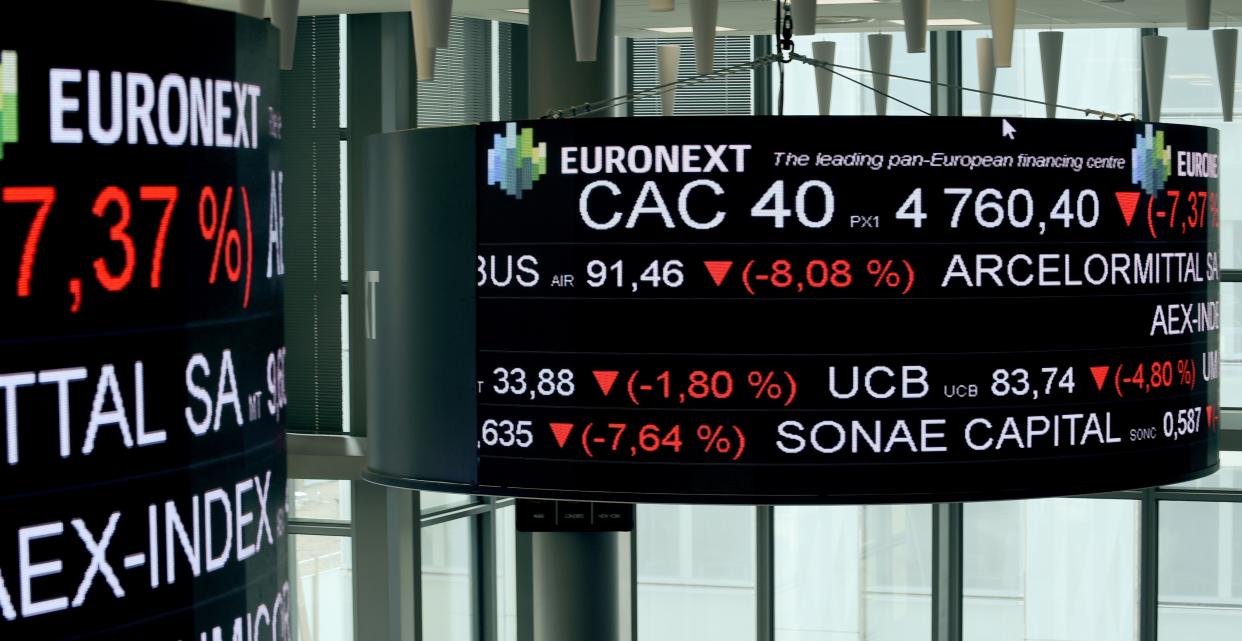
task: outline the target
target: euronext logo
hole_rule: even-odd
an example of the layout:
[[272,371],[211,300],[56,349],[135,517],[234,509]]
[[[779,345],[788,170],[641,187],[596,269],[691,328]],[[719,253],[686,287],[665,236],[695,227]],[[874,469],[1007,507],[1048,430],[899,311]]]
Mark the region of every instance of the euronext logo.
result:
[[18,139],[17,57],[17,52],[8,50],[0,51],[0,161],[4,156],[4,145],[8,143],[15,143]]
[[516,123],[507,123],[505,135],[494,134],[494,144],[487,152],[487,184],[499,186],[506,193],[521,200],[522,193],[531,189],[535,181],[547,172],[548,154],[546,142],[535,145],[532,128],[522,128],[519,133]]
[[1165,145],[1164,131],[1154,131],[1154,126],[1148,123],[1145,127],[1145,134],[1137,134],[1135,147],[1132,153],[1132,182],[1140,186],[1148,195],[1153,196],[1164,188],[1167,178],[1172,174],[1172,149]]

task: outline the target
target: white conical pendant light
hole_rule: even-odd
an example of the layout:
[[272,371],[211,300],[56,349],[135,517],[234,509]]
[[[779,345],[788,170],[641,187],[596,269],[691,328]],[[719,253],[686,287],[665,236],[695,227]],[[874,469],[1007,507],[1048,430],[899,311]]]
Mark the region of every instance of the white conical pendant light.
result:
[[1056,107],[1059,91],[1059,81],[1063,44],[1063,32],[1057,31],[1044,31],[1039,33],[1039,38],[1046,117],[1051,118],[1056,118]]
[[429,81],[434,80],[434,70],[436,51],[435,47],[421,47],[416,44],[414,46],[417,71],[417,80],[422,81]]
[[817,5],[816,0],[791,0],[792,21],[793,35],[814,35],[816,28]]
[[[659,69],[659,85],[663,86],[675,82],[678,78],[678,67],[680,55],[680,45],[674,44],[666,44],[657,46]],[[661,91],[661,111],[663,116],[673,116],[675,107],[676,87],[672,86]]]
[[[815,71],[815,77],[818,105],[818,113],[825,116],[830,114],[833,74],[831,70],[817,67]],[[816,41],[812,43],[813,59],[832,65],[835,60],[835,52],[836,44],[832,41]]]
[[580,62],[592,62],[596,60],[601,10],[601,0],[570,0],[571,13],[575,46],[576,60]]
[[691,12],[691,21],[695,51],[697,73],[702,74],[710,73],[714,67],[714,48],[716,33],[719,0],[689,0]]
[[1167,53],[1168,40],[1167,36],[1150,35],[1142,37],[1142,47],[1149,112],[1149,119],[1154,122],[1158,122],[1161,117],[1161,112]]
[[452,9],[452,0],[411,0],[411,12],[416,47],[448,48],[448,43]]
[[930,0],[902,0],[903,17],[908,53],[920,53],[927,51],[927,31]]
[[1223,117],[1226,122],[1232,122],[1233,118],[1238,48],[1238,29],[1215,29],[1213,36],[1218,76],[1222,102]]
[[265,13],[265,0],[239,0],[239,12],[245,15],[256,18],[263,18]]
[[989,0],[989,5],[994,51],[993,56],[996,68],[1008,68],[1012,66],[1012,54],[1016,13],[1016,0]]
[[886,115],[888,99],[889,73],[891,66],[892,34],[868,34],[868,42],[872,79],[873,92],[876,114],[881,116]]
[[1211,0],[1186,0],[1186,18],[1188,30],[1208,30],[1210,25],[1211,5]]
[[280,31],[280,67],[283,71],[292,69],[296,39],[296,34],[298,14],[298,0],[272,0],[271,6],[272,22]]
[[993,43],[991,38],[980,38],[976,41],[977,53],[977,66],[980,107],[980,112],[983,117],[990,117],[992,113],[993,95],[995,83],[996,68],[993,61]]

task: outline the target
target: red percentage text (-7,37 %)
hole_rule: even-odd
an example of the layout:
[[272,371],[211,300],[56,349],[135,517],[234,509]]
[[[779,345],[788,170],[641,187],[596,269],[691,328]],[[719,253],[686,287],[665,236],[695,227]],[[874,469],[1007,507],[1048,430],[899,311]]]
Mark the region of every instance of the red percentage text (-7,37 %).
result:
[[[134,237],[135,217],[148,215],[147,208],[158,223],[150,251],[149,270],[144,259],[142,267],[146,272],[149,289],[159,290],[163,283],[163,266],[168,235],[181,194],[180,187],[169,185],[143,185],[133,191],[109,184],[99,190],[89,209],[93,216],[109,223],[107,239],[108,247],[90,262],[90,270],[100,287],[110,293],[128,290],[139,268],[139,249]],[[231,186],[226,189],[224,208],[220,210],[214,187],[202,187],[198,204],[199,224],[203,237],[215,243],[208,283],[215,284],[222,253],[227,277],[234,284],[240,280],[243,264],[246,272],[243,307],[248,307],[253,263],[253,228],[247,191],[241,187],[242,216],[246,232],[246,254],[243,262],[241,234],[237,228],[227,230],[234,190]],[[21,250],[15,287],[16,298],[32,297],[34,276],[46,227],[60,194],[54,185],[35,186],[7,186],[0,189],[0,205],[20,211],[21,207],[34,210]],[[82,304],[83,288],[82,277],[74,275],[67,280],[71,312],[78,313]]]

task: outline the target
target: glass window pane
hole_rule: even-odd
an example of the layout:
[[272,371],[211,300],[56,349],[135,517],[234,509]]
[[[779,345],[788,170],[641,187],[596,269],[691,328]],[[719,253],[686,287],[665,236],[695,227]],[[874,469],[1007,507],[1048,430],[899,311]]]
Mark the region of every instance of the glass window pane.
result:
[[862,551],[866,582],[863,607],[865,612],[865,638],[869,641],[903,641],[930,638],[931,620],[931,585],[932,581],[931,530],[932,510],[930,505],[909,506],[871,506],[864,508],[864,539]]
[[776,635],[777,641],[858,641],[862,639],[861,600],[863,508],[854,506],[780,507],[775,509],[775,596]]
[[1026,639],[1023,620],[1025,615],[1025,556],[1022,549],[1026,527],[1026,510],[1023,502],[983,502],[970,504],[965,507],[963,522],[964,536],[963,566],[965,639],[999,641]]
[[[847,78],[872,86],[876,84],[870,73],[839,69],[839,73],[847,77],[833,76],[832,88],[831,115],[862,115],[875,113],[874,93]],[[785,97],[784,114],[789,115],[818,115],[817,92],[815,82],[815,68],[803,63],[785,64]],[[795,37],[795,51],[812,56],[812,42],[819,40],[836,42],[834,64],[864,69],[870,68],[867,34],[852,33]],[[894,34],[890,73],[928,80],[930,75],[930,58],[928,53],[911,54],[906,51],[903,35]],[[925,83],[891,78],[888,95],[930,112],[931,87]],[[922,115],[917,111],[890,99],[887,113],[891,115]],[[779,73],[773,72],[773,113],[777,113]]]
[[338,16],[339,22],[339,64],[340,86],[339,119],[339,125],[342,129],[348,127],[347,72],[348,64],[347,65],[348,40],[347,17],[345,13]]
[[1240,285],[1236,283],[1221,283],[1220,288],[1221,316],[1220,347],[1220,402],[1223,407],[1242,408],[1242,296],[1238,296]]
[[[1221,470],[1207,477],[1197,480],[1170,486],[1174,488],[1199,489],[1229,489],[1242,490],[1242,452],[1236,451],[1221,451]],[[1238,532],[1241,537],[1242,532]]]
[[638,586],[638,626],[640,641],[748,641],[755,636],[754,507],[639,505],[637,510]]
[[342,370],[342,381],[341,385],[342,393],[342,432],[351,433],[351,419],[350,354],[348,294],[342,294],[341,298]]
[[970,641],[1027,641],[1055,639],[1059,641],[1131,641],[1137,638],[1138,570],[1138,501],[1064,498],[1000,503],[974,503],[964,506],[964,638]]
[[337,480],[290,479],[289,486],[291,519],[304,519],[348,522],[352,519],[351,506],[351,482]]
[[497,565],[497,638],[501,641],[517,641],[517,598],[516,543],[515,507],[509,506],[496,511],[495,525],[496,529],[495,538]]
[[1064,639],[1068,641],[1117,641],[1135,639],[1137,634],[1138,554],[1138,500],[1051,499],[1027,502],[1026,573],[1026,617],[1027,637],[1031,639]]
[[492,30],[490,21],[473,18],[455,16],[451,18],[447,48],[439,49],[434,60],[434,79],[417,83],[417,123],[418,127],[455,125],[489,120],[492,110],[492,75],[490,54]]
[[348,218],[349,202],[348,185],[349,181],[348,152],[348,141],[342,140],[339,144],[340,184],[340,198],[339,202],[340,230],[341,282],[349,282],[348,267],[349,256],[348,245]]
[[1226,503],[1160,501],[1158,634],[1160,641],[1222,641],[1236,639],[1242,626],[1242,549],[1237,542],[1242,534],[1242,505]]
[[[1122,114],[1139,112],[1141,102],[1139,32],[1135,29],[1065,29],[1058,103],[1065,106]],[[1044,96],[1038,37],[1039,30],[1017,30],[1014,41],[1012,67],[996,69],[994,92],[1042,101]],[[977,40],[990,35],[989,31],[977,30],[962,32],[962,64],[963,86],[979,88],[977,66]],[[995,96],[993,104],[993,116],[1045,117],[1045,106]],[[981,114],[979,93],[963,92],[963,115]],[[1087,118],[1083,112],[1061,109],[1057,115],[1061,118]]]
[[1229,506],[1207,503],[1196,503],[1160,501],[1159,582],[1160,597],[1162,601],[1185,602],[1204,602],[1228,595],[1229,590],[1219,582],[1223,568],[1218,565],[1221,525],[1228,521],[1228,511],[1221,509]]
[[852,506],[776,508],[775,532],[775,590],[777,641],[834,641],[889,640],[912,641],[930,638],[931,593],[931,507],[925,506]]
[[979,597],[1021,599],[1024,592],[1023,557],[1011,547],[1015,532],[1025,532],[1025,509],[1021,502],[975,502],[969,505],[970,518],[964,520],[964,539],[968,544],[963,560],[965,585],[969,594]]
[[419,491],[420,513],[425,514],[472,504],[476,501],[476,497],[466,494],[446,493],[426,491]]
[[[748,115],[753,113],[754,72],[735,72],[716,78],[678,86],[673,115]],[[630,48],[629,71],[631,87],[634,92],[649,91],[659,84],[658,46],[677,45],[679,50],[677,69],[678,78],[683,80],[697,75],[692,37],[663,37],[632,39]],[[753,38],[746,36],[721,36],[714,40],[714,67],[720,69],[754,61]],[[629,106],[632,116],[660,116],[662,102],[660,93],[646,93]],[[624,113],[626,106],[618,107],[618,113]]]
[[296,628],[298,641],[349,641],[353,640],[352,539],[348,537],[294,535],[290,537],[296,566],[296,587],[297,617]]
[[[1236,543],[1231,549],[1232,563],[1232,574],[1230,582],[1231,588],[1231,594],[1234,599],[1242,599],[1242,556]],[[1242,508],[1237,504],[1233,504],[1233,518],[1232,527],[1233,541],[1237,541],[1240,533],[1242,535]],[[1224,539],[1229,542],[1229,536]]]
[[[931,87],[927,83],[890,77],[888,92],[891,97],[887,106],[887,114],[909,116],[923,115],[931,110]],[[890,73],[929,81],[930,73],[930,53],[909,53],[906,48],[903,33],[893,34]],[[875,98],[870,90],[862,89],[864,113],[875,114]],[[858,34],[862,40],[861,48],[867,53],[862,68],[871,69],[869,49],[865,34]],[[862,74],[858,79],[874,88],[877,83],[869,74]]]
[[463,518],[421,529],[423,609],[423,638],[441,641],[473,641],[475,634],[475,616],[472,550],[473,544],[474,518]]
[[[815,82],[815,68],[805,64],[798,63],[785,65],[785,95],[784,114],[789,115],[818,115],[817,89]],[[820,40],[836,42],[834,63],[860,68],[862,61],[862,41],[858,34],[836,34],[831,37],[825,35],[809,36],[794,36],[795,50],[811,56],[812,42]],[[830,114],[835,115],[858,115],[863,113],[861,86],[839,77],[833,78]],[[772,113],[778,113],[779,74],[773,73],[774,79]],[[842,69],[841,73],[859,78],[858,73]]]

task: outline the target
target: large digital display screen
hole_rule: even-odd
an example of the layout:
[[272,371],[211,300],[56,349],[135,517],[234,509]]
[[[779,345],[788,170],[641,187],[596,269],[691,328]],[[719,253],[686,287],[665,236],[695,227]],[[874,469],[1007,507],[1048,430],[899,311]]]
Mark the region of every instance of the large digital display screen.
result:
[[[929,501],[1060,495],[1148,486],[1200,477],[1218,466],[1220,163],[1214,129],[1163,124],[1029,119],[772,117],[540,121],[481,124],[474,138],[473,211],[456,208],[404,212],[426,217],[474,216],[474,316],[473,407],[435,431],[467,431],[476,468],[462,478],[372,466],[372,476],[389,482],[440,481],[482,491],[541,497],[757,503]],[[401,282],[399,274],[377,273],[380,305]]]
[[164,1],[25,7],[0,21],[0,639],[291,639],[291,592],[287,578],[282,296],[284,275],[280,110],[276,30],[263,21]]

